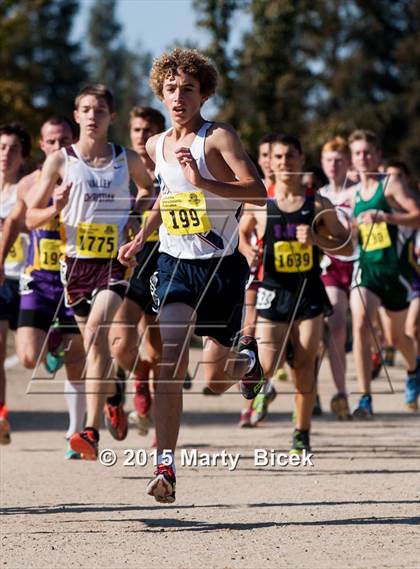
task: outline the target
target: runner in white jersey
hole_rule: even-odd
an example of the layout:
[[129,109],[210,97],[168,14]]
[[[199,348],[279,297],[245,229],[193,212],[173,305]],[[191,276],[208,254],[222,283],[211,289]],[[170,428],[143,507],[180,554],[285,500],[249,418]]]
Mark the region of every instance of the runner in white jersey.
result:
[[241,391],[247,399],[253,398],[265,382],[259,364],[256,340],[249,336],[240,339],[238,353],[231,349],[240,330],[248,266],[245,259],[238,251],[238,217],[242,203],[264,204],[267,193],[253,165],[243,149],[235,132],[230,126],[206,121],[201,115],[201,106],[214,93],[217,82],[217,72],[210,62],[197,51],[177,49],[156,59],[151,72],[151,86],[155,93],[164,103],[171,118],[172,128],[150,139],[145,147],[156,166],[156,176],[162,189],[147,224],[131,243],[121,248],[119,258],[125,265],[135,264],[135,255],[143,246],[148,236],[160,223],[160,253],[156,278],[152,282],[158,307],[163,350],[155,401],[155,417],[158,448],[158,463],[154,478],[149,484],[147,492],[161,502],[173,502],[175,498],[175,465],[173,455],[178,437],[182,408],[182,386],[188,365],[189,340],[193,331],[205,337],[203,370],[206,384],[220,394],[241,379]]
[[[61,241],[58,216],[30,233],[28,254],[25,260],[25,267],[20,280],[20,304],[16,342],[16,348],[20,363],[26,368],[33,370],[42,360],[52,378],[62,365],[65,365],[66,377],[63,390],[69,413],[69,424],[66,434],[66,459],[77,459],[81,457],[70,448],[69,438],[84,427],[85,411],[85,391],[83,373],[85,365],[83,343],[79,329],[75,321],[72,309],[64,306],[63,287],[60,278],[59,262]],[[25,222],[28,198],[35,191],[41,176],[41,168],[39,167],[19,180],[17,187],[17,199],[14,207],[4,223],[2,243],[0,249],[0,267]],[[47,157],[62,147],[70,145],[73,141],[73,125],[64,117],[51,117],[42,124],[40,131],[39,147]]]
[[[10,426],[8,418],[8,410],[6,406],[6,376],[4,363],[6,358],[7,338],[9,328],[16,331],[19,306],[19,280],[26,258],[27,240],[26,235],[20,234],[10,250],[8,255],[0,266],[0,444],[10,444]],[[19,124],[5,124],[0,127],[0,233],[5,219],[13,208],[16,201],[16,187],[24,161],[30,155],[31,142],[28,134]]]
[[[107,142],[108,129],[114,117],[112,94],[104,85],[91,85],[83,89],[76,98],[74,116],[80,127],[80,138],[78,142],[55,153],[45,161],[39,188],[31,202],[32,208],[28,210],[27,219],[31,228],[40,226],[59,212],[65,255],[62,271],[67,306],[72,307],[83,336],[86,358],[87,417],[85,429],[70,438],[71,448],[87,459],[97,459],[100,424],[105,403],[107,425],[112,435],[119,441],[126,437],[127,423],[122,404],[122,394],[116,388],[115,371],[110,363],[111,357],[108,339],[109,326],[123,299],[128,283],[127,271],[117,260],[118,247],[126,240],[125,231],[132,203],[128,186],[130,175],[139,189],[139,196],[148,196],[151,181],[137,153]],[[63,181],[60,187],[54,188],[59,178]],[[47,206],[51,195],[54,204]]]
[[[339,420],[347,420],[351,418],[345,381],[346,365],[346,357],[345,352],[347,325],[347,315],[349,308],[349,298],[354,256],[345,257],[331,252],[324,254],[321,264],[322,272],[321,277],[333,309],[333,313],[328,318],[327,348],[332,374],[336,389],[336,393],[331,400],[331,410]],[[336,209],[338,217],[344,225],[351,228],[352,206],[352,183],[347,183],[347,171],[350,165],[350,152],[347,142],[342,137],[335,137],[324,144],[321,154],[321,163],[329,184],[320,189],[319,193],[330,201]]]

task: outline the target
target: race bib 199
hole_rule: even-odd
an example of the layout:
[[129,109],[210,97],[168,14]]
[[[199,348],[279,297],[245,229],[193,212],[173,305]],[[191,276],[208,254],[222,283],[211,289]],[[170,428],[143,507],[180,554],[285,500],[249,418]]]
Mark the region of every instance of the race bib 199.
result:
[[275,270],[278,272],[294,273],[311,270],[313,266],[313,250],[312,246],[308,246],[296,241],[278,241],[274,243],[274,252]]
[[87,257],[109,259],[117,256],[118,246],[118,228],[116,224],[103,224],[84,222],[80,222],[77,227],[76,242],[76,253]]
[[362,244],[362,249],[367,252],[383,249],[391,246],[391,241],[386,222],[378,222],[380,223],[369,224],[363,223],[359,225],[360,233]]
[[42,238],[40,241],[39,254],[40,258],[39,260],[41,269],[51,271],[60,271],[60,253],[61,241],[56,239],[52,239]]
[[162,196],[160,203],[160,207],[162,220],[169,234],[176,235],[184,235],[201,233],[205,233],[211,229],[211,224],[207,213],[205,196],[201,191],[195,192],[187,192]]

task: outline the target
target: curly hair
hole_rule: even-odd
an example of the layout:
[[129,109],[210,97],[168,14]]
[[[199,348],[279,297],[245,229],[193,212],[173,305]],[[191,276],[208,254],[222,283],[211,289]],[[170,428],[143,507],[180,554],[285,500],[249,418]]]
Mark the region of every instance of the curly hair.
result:
[[217,86],[218,74],[215,67],[206,56],[194,49],[188,49],[176,48],[169,52],[165,52],[158,58],[154,60],[150,75],[150,85],[152,90],[159,99],[163,100],[163,88],[164,80],[170,77],[174,77],[179,70],[189,74],[199,81],[201,94],[207,98],[211,97],[215,92]]

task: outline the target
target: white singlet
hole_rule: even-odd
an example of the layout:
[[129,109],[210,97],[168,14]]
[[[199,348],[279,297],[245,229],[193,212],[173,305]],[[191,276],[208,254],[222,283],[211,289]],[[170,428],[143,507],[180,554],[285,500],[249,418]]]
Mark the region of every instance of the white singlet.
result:
[[132,202],[129,186],[130,178],[125,150],[122,146],[112,144],[112,158],[108,164],[100,169],[89,166],[82,158],[75,144],[62,149],[66,162],[63,183],[72,182],[68,204],[62,209],[60,217],[62,235],[65,246],[65,253],[68,257],[87,258],[117,258],[118,249],[125,241],[124,228],[127,223]]
[[[333,205],[336,210],[337,216],[339,220],[345,227],[350,229],[353,215],[353,209],[350,201],[348,198],[348,192],[333,192],[329,183],[327,185],[319,189],[319,194],[329,200]],[[356,244],[355,246],[353,255],[349,256],[336,255],[332,252],[327,252],[328,256],[333,257],[345,262],[350,262],[355,260],[358,256],[358,248]],[[353,192],[353,190],[357,185],[351,185],[343,188],[344,191],[351,187]]]
[[[238,244],[238,224],[241,208],[241,203],[227,198],[220,197],[210,192],[195,187],[185,178],[180,165],[169,163],[164,159],[164,143],[166,135],[173,129],[169,129],[158,138],[156,145],[156,161],[155,174],[160,186],[161,206],[162,217],[166,214],[167,220],[173,220],[173,226],[164,219],[159,231],[160,243],[159,251],[180,259],[209,259],[233,254]],[[205,147],[206,133],[213,123],[205,122],[196,135],[191,145],[190,150],[197,164],[200,173],[205,179],[215,180],[207,168],[205,157]],[[205,230],[201,232],[194,232],[194,225]]]
[[[5,276],[10,279],[19,280],[20,276],[23,271],[26,262],[28,246],[28,235],[21,232],[10,250],[5,260],[4,266]],[[10,191],[8,191],[6,197],[5,197],[1,191],[0,198],[0,236],[1,234],[4,221],[16,204],[17,194],[17,185],[14,185]]]

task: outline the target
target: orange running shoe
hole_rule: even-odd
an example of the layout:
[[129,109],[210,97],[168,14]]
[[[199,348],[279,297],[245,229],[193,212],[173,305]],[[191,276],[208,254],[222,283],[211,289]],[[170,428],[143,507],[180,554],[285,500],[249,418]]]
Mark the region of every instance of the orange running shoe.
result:
[[8,410],[5,404],[0,405],[0,445],[5,445],[10,444],[11,440],[10,431],[10,424],[8,420]]
[[80,455],[82,459],[87,460],[97,460],[98,454],[98,446],[99,436],[96,429],[90,428],[85,428],[82,432],[73,434],[70,439],[70,445],[71,449]]

